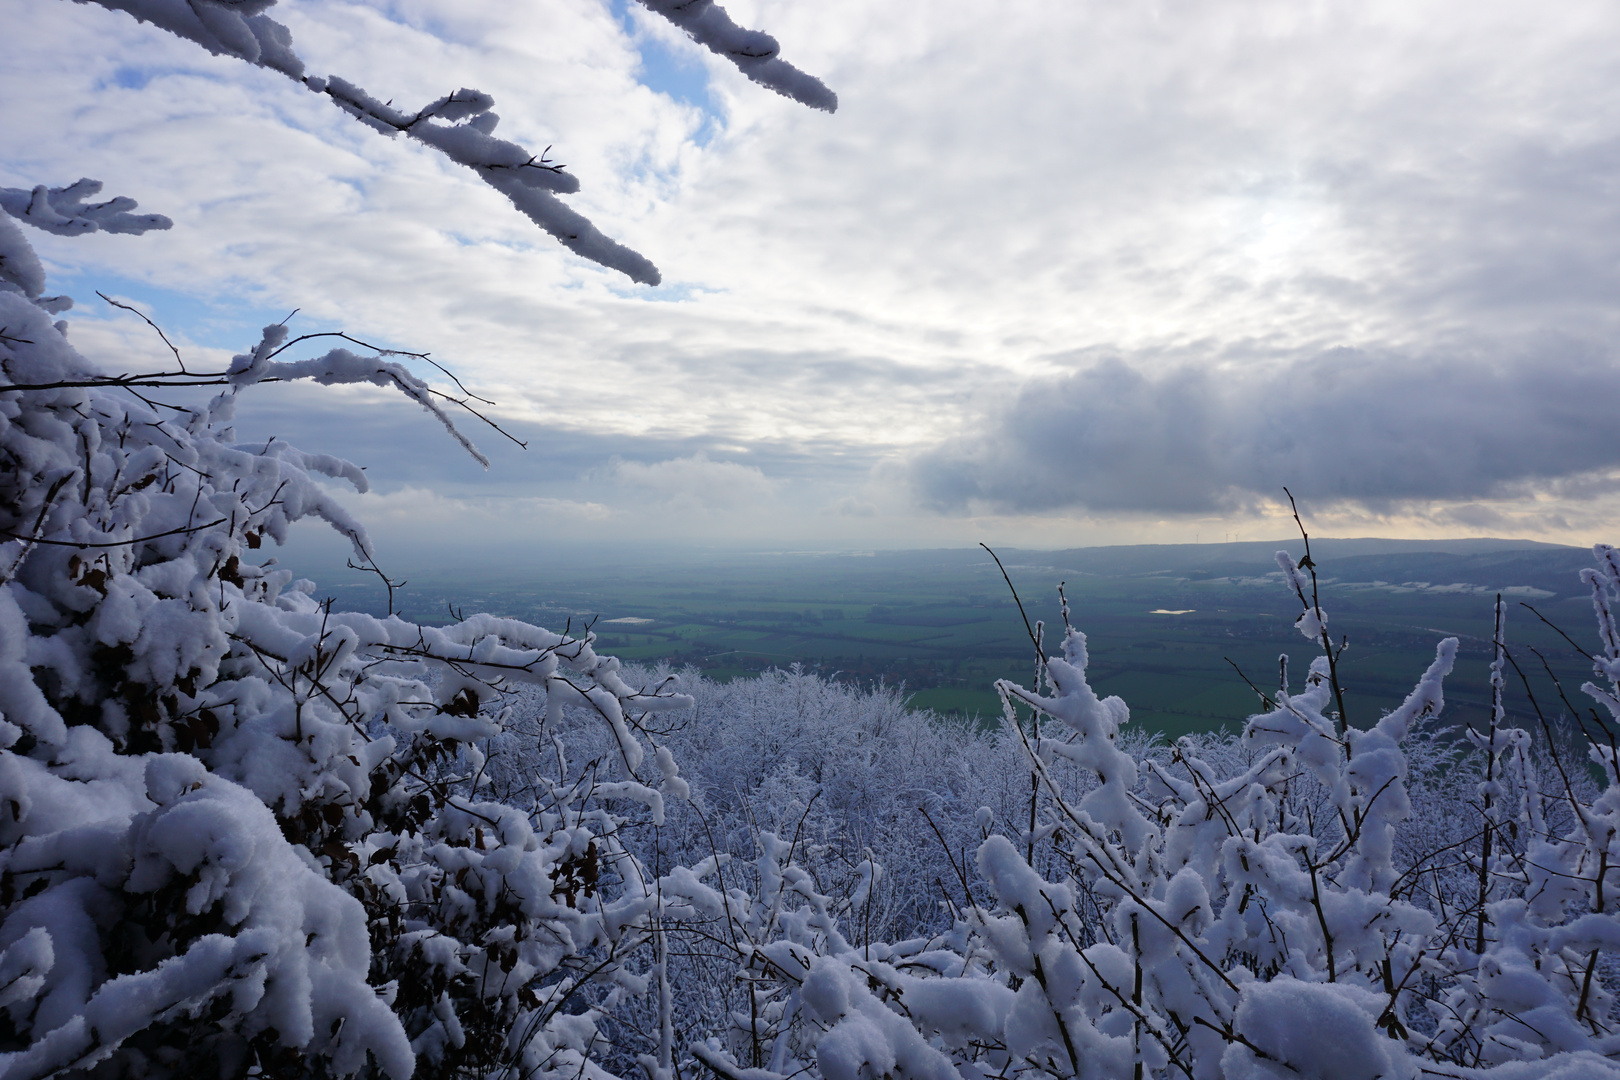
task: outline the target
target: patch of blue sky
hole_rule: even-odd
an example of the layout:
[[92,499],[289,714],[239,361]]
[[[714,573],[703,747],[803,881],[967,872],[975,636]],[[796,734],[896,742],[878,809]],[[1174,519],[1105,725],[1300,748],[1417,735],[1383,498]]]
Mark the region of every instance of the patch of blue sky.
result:
[[128,89],[144,89],[154,76],[158,73],[156,68],[138,67],[125,65],[116,69],[110,81],[115,85]]
[[632,0],[611,0],[611,9],[638,50],[641,60],[636,79],[643,85],[675,101],[699,109],[705,119],[692,138],[700,146],[706,146],[723,124],[723,118],[716,108],[711,94],[707,70],[695,43],[688,48],[672,47],[639,29],[631,12]]
[[653,287],[608,285],[611,292],[622,297],[646,301],[675,303],[691,301],[709,295],[718,295],[722,290],[688,282],[672,282]]
[[181,66],[170,64],[147,64],[133,63],[119,65],[108,78],[101,81],[101,90],[113,86],[125,89],[145,90],[152,81],[162,78],[179,76],[210,81],[221,81],[220,75],[200,66]]

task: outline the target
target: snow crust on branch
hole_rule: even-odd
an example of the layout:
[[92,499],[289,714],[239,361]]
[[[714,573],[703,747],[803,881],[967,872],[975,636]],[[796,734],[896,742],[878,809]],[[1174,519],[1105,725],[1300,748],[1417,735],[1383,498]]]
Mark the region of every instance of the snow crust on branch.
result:
[[780,45],[771,35],[738,27],[722,7],[710,0],[640,0],[643,6],[669,20],[711,51],[735,64],[749,79],[776,92],[813,108],[831,113],[837,109],[837,96],[817,79],[802,72],[779,57]]
[[[658,285],[662,277],[652,261],[601,233],[590,221],[555,197],[578,191],[578,181],[544,157],[492,134],[499,120],[490,95],[463,87],[414,112],[397,109],[341,76],[307,76],[287,27],[266,15],[276,0],[75,0],[123,12],[220,55],[230,56],[280,73],[328,99],[372,129],[391,137],[402,133],[465,166],[506,197],[523,214],[572,252],[646,285]],[[836,97],[819,81],[780,59],[778,43],[768,35],[739,28],[713,0],[642,0],[646,7],[681,27],[698,42],[731,61],[753,81],[815,109],[835,111]],[[62,219],[62,227],[138,231],[121,213],[134,205],[92,208],[100,217],[91,222],[88,212]],[[32,223],[55,229],[62,207],[46,204],[36,189],[39,205]],[[17,192],[0,188],[0,205],[16,216]],[[167,219],[151,218],[142,228],[168,228]],[[0,245],[0,273],[7,251]]]
[[[131,234],[171,228],[171,220],[159,214],[137,215],[130,213],[137,205],[134,200],[120,196],[99,204],[85,205],[84,200],[100,193],[103,185],[98,180],[82,179],[66,188],[50,188],[42,184],[29,190],[0,187],[0,268],[0,286],[8,286],[39,302],[45,286],[45,269],[11,217],[57,235],[75,236],[98,231]],[[64,296],[46,299],[38,305],[52,314],[72,307],[71,299]]]

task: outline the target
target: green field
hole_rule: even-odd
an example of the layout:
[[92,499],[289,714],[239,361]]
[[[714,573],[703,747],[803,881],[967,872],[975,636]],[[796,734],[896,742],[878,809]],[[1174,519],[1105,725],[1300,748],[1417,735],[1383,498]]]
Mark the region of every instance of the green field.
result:
[[[592,626],[600,650],[633,661],[693,665],[721,680],[796,663],[845,680],[904,686],[914,706],[962,716],[999,717],[996,678],[1030,682],[1035,654],[1018,607],[993,560],[978,549],[850,554],[744,553],[570,565],[512,575],[416,571],[397,601],[404,615],[442,623],[452,610],[486,611],[558,628]],[[1170,735],[1240,723],[1258,704],[1243,675],[1268,692],[1278,684],[1278,654],[1287,652],[1296,689],[1314,652],[1292,626],[1301,606],[1273,572],[1275,543],[1001,552],[1030,620],[1044,620],[1048,649],[1060,641],[1057,586],[1065,581],[1073,623],[1089,636],[1093,687],[1126,698],[1135,720]],[[1577,706],[1591,665],[1520,604],[1527,599],[1581,643],[1592,641],[1590,605],[1576,572],[1590,556],[1572,548],[1424,550],[1392,553],[1364,550],[1366,542],[1323,541],[1316,548],[1331,630],[1350,639],[1343,671],[1352,723],[1368,723],[1403,699],[1446,634],[1462,638],[1459,662],[1447,691],[1453,717],[1478,720],[1489,702],[1488,665],[1494,590],[1511,589],[1509,638],[1549,713],[1564,711],[1529,645],[1545,655]],[[384,602],[379,588],[355,577],[326,589],[342,607],[377,611]],[[1523,705],[1523,689],[1513,677],[1510,696]]]

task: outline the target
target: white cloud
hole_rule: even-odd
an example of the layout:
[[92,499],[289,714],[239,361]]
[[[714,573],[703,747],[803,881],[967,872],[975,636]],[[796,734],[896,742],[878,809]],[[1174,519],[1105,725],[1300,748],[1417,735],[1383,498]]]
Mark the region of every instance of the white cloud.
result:
[[[374,431],[380,487],[442,482],[451,499],[504,484],[505,493],[617,505],[622,468],[658,470],[696,517],[769,508],[748,533],[840,527],[862,542],[953,542],[968,527],[1077,542],[1265,519],[1277,482],[1314,480],[1342,520],[1391,528],[1498,527],[1572,536],[1595,504],[1575,480],[1612,466],[1595,400],[1616,379],[1620,276],[1620,83],[1612,50],[1620,9],[1594,0],[1547,6],[1438,0],[1245,0],[1241,4],[1057,2],[878,5],[866,0],[733,0],[732,14],[779,36],[792,60],[839,91],[841,112],[828,118],[760,91],[702,52],[725,128],[699,146],[700,113],[636,85],[639,59],[606,6],[591,0],[346,3],[285,0],[278,6],[314,70],[336,71],[404,104],[475,85],[496,95],[504,133],[552,152],[583,180],[574,204],[660,265],[670,286],[650,294],[562,254],[483,185],[416,146],[382,139],[281,78],[212,57],[97,7],[0,0],[0,20],[22,48],[0,65],[3,118],[0,184],[97,176],[178,223],[162,237],[43,238],[52,265],[87,285],[115,272],[119,292],[144,299],[130,281],[254,310],[304,308],[300,328],[344,328],[387,344],[428,350],[501,404],[504,421],[553,434],[563,457],[499,467],[493,480],[426,463],[425,428]],[[932,503],[982,515],[972,519],[898,510],[907,462],[921,462]],[[1342,378],[1340,405],[1289,380],[1317,378],[1328,355],[1370,358]],[[1333,432],[1339,456],[1285,435],[1288,408]],[[1404,390],[1414,367],[1432,408],[1423,417]],[[872,516],[817,511],[845,501],[884,509]]]
[[713,510],[732,510],[759,506],[771,498],[775,486],[758,467],[726,461],[713,461],[701,453],[692,456],[648,463],[615,459],[610,470],[613,480],[623,486],[641,490],[642,496],[657,504],[668,504],[692,511]]
[[877,507],[873,504],[852,496],[844,496],[833,505],[832,512],[847,517],[869,518],[877,516]]
[[420,488],[404,488],[355,500],[352,507],[371,531],[420,530],[441,534],[450,533],[465,535],[465,530],[497,529],[515,535],[533,529],[602,521],[612,516],[609,508],[601,503],[542,497],[501,498],[488,496],[458,497]]

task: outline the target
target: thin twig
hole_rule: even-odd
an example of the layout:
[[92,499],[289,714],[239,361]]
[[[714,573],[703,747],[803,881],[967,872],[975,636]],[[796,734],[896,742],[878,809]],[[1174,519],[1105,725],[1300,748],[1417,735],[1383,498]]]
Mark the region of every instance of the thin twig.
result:
[[[1316,567],[1310,552],[1309,538],[1301,518],[1294,498],[1288,488],[1283,488],[1289,500],[1294,519],[1300,531],[1305,548],[1305,555],[1298,565],[1306,568],[1310,571],[1312,586],[1312,596],[1308,607],[1313,610],[1318,621],[1324,652],[1329,664],[1329,679],[1338,710],[1338,733],[1343,738],[1349,725],[1343,690],[1337,672],[1337,656],[1320,607]],[[1304,596],[1300,594],[1301,603],[1305,603]]]
[[77,548],[115,548],[157,539],[173,535],[195,533],[226,523],[228,519],[223,517],[207,524],[176,528],[155,534],[108,542],[60,541],[26,537],[0,529],[0,534],[12,539],[44,545]]
[[115,300],[98,290],[96,294],[109,304],[115,307],[135,314],[156,332],[173,354],[183,374],[187,371],[180,353],[161,328],[154,321],[134,307]]
[[1009,587],[1024,623],[1027,633],[1041,660],[1044,665],[1046,658],[1041,643],[1027,615],[1016,590],[1004,566],[996,553],[981,541],[980,546],[989,553],[996,563]]

